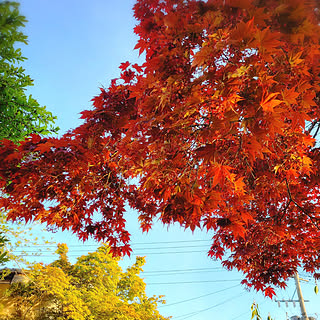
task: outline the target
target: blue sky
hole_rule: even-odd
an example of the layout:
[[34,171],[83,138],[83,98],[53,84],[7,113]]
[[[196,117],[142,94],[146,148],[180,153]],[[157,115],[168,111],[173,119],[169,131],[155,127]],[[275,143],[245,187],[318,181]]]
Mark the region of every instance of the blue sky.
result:
[[[41,105],[45,105],[58,119],[56,123],[61,129],[62,133],[80,124],[79,112],[91,107],[90,100],[99,93],[99,86],[108,87],[111,79],[118,77],[120,63],[128,60],[132,62],[138,60],[138,53],[133,50],[137,37],[132,33],[135,23],[131,9],[135,0],[66,0],[21,0],[21,11],[29,20],[24,31],[29,36],[29,45],[23,47],[23,53],[28,59],[23,65],[27,72],[34,80],[34,86],[28,90]],[[276,302],[266,299],[260,294],[246,291],[240,284],[241,273],[224,271],[219,263],[208,258],[206,253],[210,245],[210,234],[198,231],[192,234],[174,226],[168,229],[157,223],[149,234],[142,234],[138,227],[136,212],[128,211],[127,216],[128,228],[132,236],[134,253],[145,256],[147,261],[143,276],[147,284],[147,295],[166,295],[167,305],[159,308],[162,314],[178,320],[188,319],[197,320],[217,319],[222,320],[250,320],[250,306],[255,299],[265,320],[269,311],[274,320],[286,319],[286,311],[289,316],[301,314],[298,305],[294,308],[292,304],[282,303],[279,308]],[[69,233],[56,233],[52,235],[57,242],[67,242],[70,248],[70,255],[73,259],[77,256],[94,249],[94,242],[82,244]],[[302,288],[305,298],[311,300],[305,304],[310,315],[320,311],[318,307],[320,297],[313,293],[314,283],[311,279],[310,283],[302,282]],[[297,299],[294,289],[294,281],[290,280],[287,290],[278,292],[277,299]],[[49,262],[53,255],[45,254],[40,259]],[[124,258],[123,266],[134,262]]]

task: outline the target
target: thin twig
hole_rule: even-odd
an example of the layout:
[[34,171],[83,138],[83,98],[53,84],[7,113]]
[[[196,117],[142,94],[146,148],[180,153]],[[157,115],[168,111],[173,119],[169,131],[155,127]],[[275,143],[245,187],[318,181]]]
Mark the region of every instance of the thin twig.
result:
[[320,123],[319,121],[318,126],[315,133],[314,132],[313,138],[317,138],[316,137],[319,131],[320,127]]
[[287,179],[285,178],[287,189],[290,201],[289,203],[292,202],[296,205],[297,208],[309,218],[314,226],[320,231],[320,229],[316,222],[315,222],[313,217],[308,213],[306,212],[304,208],[295,201],[292,197],[292,196]]
[[310,134],[312,130],[313,130],[315,126],[318,122],[318,119],[317,119],[313,121],[310,125],[307,131],[309,134]]
[[292,201],[290,198],[284,209],[280,210],[284,213],[279,218],[278,220],[282,220],[282,219],[284,216],[289,206]]

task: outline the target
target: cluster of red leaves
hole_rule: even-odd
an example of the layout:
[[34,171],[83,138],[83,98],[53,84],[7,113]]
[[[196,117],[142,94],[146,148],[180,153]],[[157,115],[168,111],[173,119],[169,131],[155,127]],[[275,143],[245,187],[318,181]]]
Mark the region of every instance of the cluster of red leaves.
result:
[[90,235],[99,240],[108,240],[115,253],[130,253],[129,235],[125,230],[124,207],[126,203],[138,211],[142,229],[147,232],[156,218],[165,224],[178,223],[187,229],[204,228],[211,234],[213,242],[208,255],[222,260],[228,269],[236,268],[246,275],[245,283],[272,296],[274,292],[270,286],[285,286],[285,280],[294,274],[298,266],[315,273],[320,266],[320,207],[319,184],[320,152],[315,143],[320,124],[319,78],[320,72],[320,32],[317,2],[304,0],[209,0],[205,2],[192,0],[138,0],[134,8],[135,18],[140,22],[134,29],[139,38],[136,48],[147,57],[143,66],[122,63],[120,78],[93,100],[94,110],[81,113],[86,123],[58,139],[44,139],[34,136],[18,145],[3,140],[0,152],[0,185],[3,190],[0,207],[7,211],[9,219],[34,219],[63,228],[70,228],[84,240]]

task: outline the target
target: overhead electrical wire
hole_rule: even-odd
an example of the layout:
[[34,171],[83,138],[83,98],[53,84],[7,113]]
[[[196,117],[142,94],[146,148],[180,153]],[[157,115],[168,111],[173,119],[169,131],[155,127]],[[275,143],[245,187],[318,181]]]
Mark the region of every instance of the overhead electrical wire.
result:
[[[133,251],[148,250],[157,250],[170,249],[174,249],[193,248],[207,248],[207,246],[205,245],[195,245],[191,246],[187,245],[189,246],[174,246],[170,247],[166,246],[162,247],[139,248],[135,248],[132,246]],[[88,248],[84,247],[80,249],[72,249],[73,252],[86,252]],[[27,250],[26,250],[15,251],[17,252],[24,252],[33,253],[38,251],[31,250],[33,251]],[[46,248],[49,249],[48,251],[52,249]],[[67,248],[71,249],[70,247]]]
[[[179,251],[161,252],[151,252],[135,253],[132,254],[140,256],[151,255],[155,255],[174,254],[180,254],[199,253],[206,253],[206,251],[192,250],[194,251]],[[52,253],[51,255],[44,255],[40,253],[34,253],[34,255],[30,254],[20,254],[20,256],[25,257],[52,257]],[[75,257],[80,256],[77,254],[68,254],[69,257]]]
[[[164,276],[172,276],[181,275],[181,272],[171,272],[156,274],[146,274],[143,272],[142,271],[142,275],[148,278],[151,277],[155,277],[155,276],[159,277]],[[217,270],[207,270],[187,272],[185,270],[184,275],[197,274],[203,273],[220,272],[226,271],[228,270],[221,269]]]
[[[132,243],[133,255],[142,255],[140,256],[149,255],[156,255],[179,254],[208,253],[208,249],[207,245],[194,245],[194,243],[207,242],[211,240],[181,240],[179,241],[163,241],[146,243],[142,242],[138,243]],[[34,258],[40,258],[38,257],[47,258],[56,253],[49,250],[49,248],[56,248],[56,245],[50,245],[42,244],[33,246],[32,245],[33,250],[25,250],[13,251],[13,253],[20,256],[25,258],[29,257]],[[82,252],[87,253],[90,247],[96,249],[100,244],[94,245],[78,245],[70,245],[68,257],[75,257],[80,256]],[[190,245],[166,246],[159,246],[155,247],[152,245],[171,244],[176,244],[179,243],[188,244]],[[189,249],[192,248],[206,248],[206,250],[181,250],[169,251],[172,249]],[[135,245],[147,245],[147,247],[134,248]],[[35,249],[41,247],[40,251]],[[48,250],[42,250],[42,248],[46,249]],[[154,250],[158,250],[155,253]],[[164,252],[160,250],[165,250]]]
[[142,272],[145,274],[156,273],[179,272],[186,272],[193,271],[191,272],[198,271],[202,271],[209,270],[207,271],[214,270],[226,270],[221,267],[210,267],[206,268],[198,268],[180,269],[172,269],[164,270],[146,271]]
[[[229,320],[234,320],[238,319],[244,315],[246,314],[250,314],[251,310],[248,310],[236,316]],[[259,304],[259,306],[263,305],[267,302],[265,301],[263,301],[263,302]]]
[[150,242],[141,242],[139,243],[140,242],[133,243],[135,242],[131,243],[134,245],[141,244],[152,244],[169,243],[181,243],[198,242],[207,242],[212,240],[210,239],[206,239],[208,240],[202,239],[197,239],[195,240],[184,240],[170,241],[166,241]]
[[173,303],[163,305],[159,306],[158,307],[158,308],[171,307],[171,306],[183,303],[192,301],[206,297],[212,295],[225,291],[232,289],[239,286],[239,284],[226,288],[216,291],[203,295],[188,299],[180,301]]
[[244,312],[231,319],[231,320],[235,320],[238,319],[244,315],[247,315],[250,311],[249,312],[248,310]]
[[187,314],[175,317],[175,319],[177,319],[184,320],[192,317],[209,310],[224,304],[229,302],[237,298],[239,298],[239,294],[237,294],[237,295],[230,298],[214,305],[207,308],[203,309]]
[[[170,241],[166,241],[146,242],[131,242],[132,247],[133,246],[138,245],[148,245],[167,244],[184,243],[188,243],[207,242],[211,242],[211,240],[210,239],[206,240],[202,239],[197,239],[195,240],[184,240]],[[98,243],[96,244],[78,244],[68,245],[69,248],[74,247],[97,247],[104,243]],[[56,245],[37,244],[33,246],[55,247],[56,249]]]
[[150,283],[146,281],[146,284],[149,285],[167,285],[180,284],[184,284],[201,283],[211,283],[228,282],[240,281],[243,279],[220,279],[218,280],[205,280],[185,281],[167,282],[158,282]]
[[[185,245],[183,246],[168,246],[152,247],[136,248],[132,246],[133,251],[132,252],[133,255],[142,255],[140,256],[149,255],[155,255],[178,254],[206,253],[208,252],[208,247],[205,245]],[[50,251],[49,247],[44,245],[40,245],[48,250],[36,250],[35,246],[32,250],[25,250],[13,251],[14,254],[19,255],[23,257],[42,257],[44,258],[51,257],[51,254],[55,254],[55,252]],[[87,253],[89,248],[85,246],[74,245],[74,247],[70,247],[68,257],[75,257],[80,256],[82,252]],[[169,243],[178,243],[176,242],[185,243],[190,243],[208,241],[206,240],[195,240],[191,241],[179,241],[175,242],[169,241],[159,242],[155,242],[152,244]],[[187,250],[191,248],[207,248],[204,250]],[[169,251],[173,249],[188,249],[186,250],[181,250]],[[71,249],[76,248],[78,249]],[[50,254],[50,256],[47,255]]]

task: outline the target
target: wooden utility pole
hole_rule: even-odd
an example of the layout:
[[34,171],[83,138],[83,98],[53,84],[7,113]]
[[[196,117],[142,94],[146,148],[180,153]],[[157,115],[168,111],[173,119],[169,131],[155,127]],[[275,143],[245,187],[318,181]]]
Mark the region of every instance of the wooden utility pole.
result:
[[307,314],[301,289],[300,284],[298,272],[296,272],[294,276],[296,287],[297,292],[299,300],[300,308],[301,310],[302,320],[309,320]]

